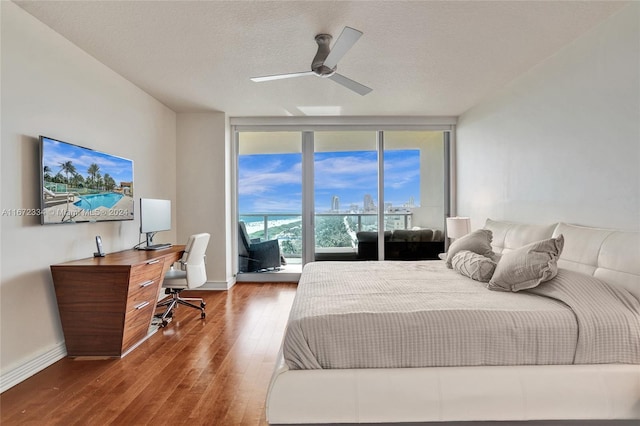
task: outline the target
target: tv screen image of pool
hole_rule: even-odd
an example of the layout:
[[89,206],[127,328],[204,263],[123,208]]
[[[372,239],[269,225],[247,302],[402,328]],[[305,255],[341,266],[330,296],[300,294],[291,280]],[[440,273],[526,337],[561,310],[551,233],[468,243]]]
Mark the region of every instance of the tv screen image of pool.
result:
[[40,215],[42,224],[89,222],[128,220],[134,220],[133,161],[73,144],[42,136],[40,136],[40,164],[41,202]]

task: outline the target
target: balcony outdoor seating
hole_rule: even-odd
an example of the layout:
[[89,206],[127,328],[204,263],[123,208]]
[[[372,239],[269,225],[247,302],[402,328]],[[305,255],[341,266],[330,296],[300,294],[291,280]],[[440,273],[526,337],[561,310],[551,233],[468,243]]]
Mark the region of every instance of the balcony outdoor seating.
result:
[[279,244],[277,239],[265,241],[260,241],[260,239],[251,239],[248,233],[244,222],[240,220],[239,225],[238,241],[239,263],[239,272],[255,272],[279,269],[281,266],[281,256]]
[[[385,260],[425,260],[438,259],[438,254],[444,252],[444,243],[443,232],[440,230],[426,229],[404,230],[399,229],[392,231],[385,231],[384,238]],[[363,260],[378,260],[378,233],[375,231],[362,231],[357,233],[358,247],[358,259]]]

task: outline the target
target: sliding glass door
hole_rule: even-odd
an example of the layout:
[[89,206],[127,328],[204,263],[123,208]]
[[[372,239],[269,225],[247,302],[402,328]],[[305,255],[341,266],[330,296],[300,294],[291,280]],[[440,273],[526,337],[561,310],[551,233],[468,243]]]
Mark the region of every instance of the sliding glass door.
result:
[[[385,131],[384,136],[384,197],[385,229],[389,230],[414,228],[444,230],[445,206],[445,148],[444,131]],[[441,232],[436,238],[441,238]]]
[[314,132],[314,235],[315,239],[314,260],[355,260],[357,256],[358,233],[364,231],[374,234],[378,231],[377,211],[378,205],[378,172],[377,131],[345,131],[341,132]]
[[[250,239],[257,241],[278,240],[282,254],[288,263],[301,263],[302,251],[302,140],[300,132],[243,132],[238,134],[238,179],[237,188],[238,210],[238,221],[246,230]],[[242,261],[239,269],[242,271]]]
[[245,227],[251,239],[278,240],[281,251],[288,264],[298,264],[310,261],[362,259],[360,251],[368,248],[367,259],[383,259],[386,244],[378,244],[389,239],[395,230],[432,229],[434,240],[443,238],[445,217],[447,213],[447,134],[443,131],[398,130],[388,131],[337,131],[315,130],[317,131],[238,132],[238,181],[237,185],[238,219]]

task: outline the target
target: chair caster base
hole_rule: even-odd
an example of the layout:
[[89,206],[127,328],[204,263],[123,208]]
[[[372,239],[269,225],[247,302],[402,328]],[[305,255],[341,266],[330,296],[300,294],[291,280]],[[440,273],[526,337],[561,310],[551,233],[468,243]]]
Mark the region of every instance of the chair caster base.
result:
[[170,321],[171,323],[173,315],[173,310],[167,313],[167,314],[163,319],[163,315],[161,314],[154,315],[154,320],[153,320],[157,325],[159,328],[163,328],[167,326]]

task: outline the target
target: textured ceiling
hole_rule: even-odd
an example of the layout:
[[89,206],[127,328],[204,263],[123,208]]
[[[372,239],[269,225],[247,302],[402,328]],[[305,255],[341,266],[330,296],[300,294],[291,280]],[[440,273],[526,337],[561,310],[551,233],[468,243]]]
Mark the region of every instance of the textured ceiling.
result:
[[[626,2],[601,1],[207,1],[15,1],[18,5],[85,51],[177,112],[215,110],[234,116],[275,116],[331,113],[337,115],[459,115],[537,64],[555,53],[622,7]],[[340,73],[372,88],[373,92],[363,97],[353,93],[332,81],[312,76],[258,83],[250,81],[249,77],[309,70],[317,46],[313,37],[320,32],[337,37],[345,25],[365,33],[337,65]]]

